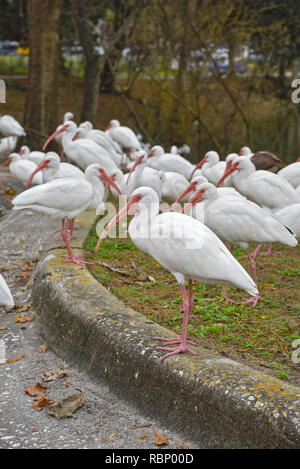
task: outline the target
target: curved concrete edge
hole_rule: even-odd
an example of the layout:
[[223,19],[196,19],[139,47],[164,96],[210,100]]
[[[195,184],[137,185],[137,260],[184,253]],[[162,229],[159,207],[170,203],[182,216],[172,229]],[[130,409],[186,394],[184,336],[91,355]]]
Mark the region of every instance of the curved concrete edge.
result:
[[[194,441],[201,447],[220,448],[300,448],[300,390],[271,377],[200,347],[195,347],[197,355],[184,354],[169,358],[163,362],[158,362],[163,353],[154,349],[158,343],[151,338],[155,336],[174,336],[170,332],[125,305],[94,279],[86,268],[63,262],[62,251],[55,244],[37,265],[32,297],[41,333],[51,348],[60,356],[76,364],[97,379],[104,380],[117,395],[138,406],[145,415],[158,418],[162,424],[175,429]],[[94,220],[94,213],[86,212],[76,222],[78,229],[72,246],[80,248]]]

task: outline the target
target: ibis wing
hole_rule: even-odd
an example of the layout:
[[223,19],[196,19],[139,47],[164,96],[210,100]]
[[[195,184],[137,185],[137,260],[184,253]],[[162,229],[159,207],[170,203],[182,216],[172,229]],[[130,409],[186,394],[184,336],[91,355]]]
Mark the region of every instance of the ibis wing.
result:
[[93,194],[93,188],[89,182],[80,178],[61,178],[49,182],[29,189],[20,194],[13,199],[13,205],[18,206],[38,205],[61,210],[75,210],[84,205],[89,203]]

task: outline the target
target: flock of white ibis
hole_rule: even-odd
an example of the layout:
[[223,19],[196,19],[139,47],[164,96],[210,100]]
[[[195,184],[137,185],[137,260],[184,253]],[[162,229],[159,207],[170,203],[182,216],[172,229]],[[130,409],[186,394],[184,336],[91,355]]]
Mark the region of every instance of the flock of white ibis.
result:
[[[195,165],[179,154],[175,146],[167,154],[161,146],[144,144],[130,128],[123,126],[116,120],[111,121],[105,130],[94,129],[90,122],[75,124],[73,113],[67,112],[63,121],[45,143],[41,151],[32,151],[26,146],[21,147],[19,153],[13,153],[18,137],[26,133],[16,120],[10,116],[3,116],[0,120],[0,131],[5,137],[0,143],[0,152],[3,140],[11,138],[15,146],[3,143],[3,154],[10,154],[1,166],[8,165],[11,173],[24,183],[26,189],[12,200],[14,210],[28,209],[42,213],[61,220],[61,235],[67,249],[66,261],[82,265],[90,263],[74,254],[70,244],[72,238],[75,217],[87,209],[95,209],[106,200],[109,192],[112,197],[122,196],[123,206],[102,232],[96,247],[96,253],[102,241],[113,226],[129,213],[134,214],[128,228],[131,240],[138,248],[147,253],[173,274],[180,286],[183,302],[183,328],[180,336],[175,338],[159,337],[154,338],[165,342],[157,348],[166,352],[160,359],[183,352],[195,353],[190,346],[194,344],[187,340],[187,328],[194,301],[193,294],[193,281],[208,283],[224,282],[224,300],[236,302],[228,298],[228,285],[232,284],[248,293],[251,297],[240,302],[256,305],[261,298],[257,289],[256,259],[258,255],[273,255],[272,243],[276,242],[295,247],[300,236],[300,159],[286,167],[278,157],[269,152],[253,152],[247,147],[242,147],[239,153],[231,153],[222,162],[217,152],[210,151]],[[245,250],[250,263],[251,277],[232,254],[235,245]],[[12,297],[4,280],[0,277],[0,304],[12,304]],[[54,138],[61,146],[61,155],[45,149]],[[161,202],[170,203],[169,210],[161,209]],[[250,252],[248,243],[257,243],[255,250]],[[267,252],[261,252],[262,243],[268,243]],[[277,173],[271,172],[270,168],[280,168]],[[128,201],[124,204],[124,194]],[[185,203],[182,209],[180,201]]]

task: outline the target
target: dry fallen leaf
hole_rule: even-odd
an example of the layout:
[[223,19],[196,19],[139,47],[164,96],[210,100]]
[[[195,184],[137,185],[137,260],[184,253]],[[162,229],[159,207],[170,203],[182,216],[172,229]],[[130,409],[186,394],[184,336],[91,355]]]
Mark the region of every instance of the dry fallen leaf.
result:
[[84,402],[82,398],[82,394],[81,393],[79,394],[75,394],[68,397],[58,402],[53,403],[52,405],[47,408],[47,412],[57,418],[62,418],[71,417],[72,415],[76,410],[84,405]]
[[[19,316],[15,316],[14,319],[14,321],[22,323],[28,322],[33,320],[34,319],[33,317]],[[18,309],[17,311],[19,311]]]
[[38,432],[38,430],[35,426],[32,430],[33,433]]
[[39,391],[35,388],[31,386],[27,386],[25,389],[25,392],[31,396],[36,396],[36,395],[38,392]]
[[32,307],[32,303],[31,301],[29,302],[24,306],[20,307],[16,309],[16,312],[21,313],[26,311]]
[[[33,406],[37,409],[39,410],[46,405],[54,404],[53,403],[54,401],[47,398],[46,398],[44,393],[42,393],[39,397],[34,399],[32,402]],[[35,400],[37,400],[38,401],[36,405],[34,401]]]
[[6,328],[6,326],[0,326],[0,331],[7,329]]
[[52,370],[46,371],[41,375],[42,379],[46,382],[53,381],[58,379],[62,377],[67,375],[66,371],[64,367],[60,367],[60,368]]
[[47,391],[47,387],[46,387],[39,383],[37,383],[35,387],[31,386],[27,386],[25,389],[25,392],[30,395],[32,396],[36,396],[38,392],[42,392],[43,393],[46,389]]
[[142,440],[149,437],[149,435],[151,434],[147,433],[145,434],[141,436],[140,435],[140,440]]
[[47,344],[45,344],[47,343],[43,344],[41,348],[39,349],[39,353],[45,353],[47,348]]
[[154,443],[157,445],[168,445],[169,443],[169,441],[162,435],[158,432],[156,431],[154,431],[155,437],[156,437]]
[[24,354],[20,355],[14,358],[8,358],[6,361],[6,363],[10,363],[18,361],[24,358]]
[[111,439],[118,434],[121,430],[122,429],[118,429],[116,432],[112,433],[105,437],[100,439],[101,442],[106,442],[104,441],[109,440]]

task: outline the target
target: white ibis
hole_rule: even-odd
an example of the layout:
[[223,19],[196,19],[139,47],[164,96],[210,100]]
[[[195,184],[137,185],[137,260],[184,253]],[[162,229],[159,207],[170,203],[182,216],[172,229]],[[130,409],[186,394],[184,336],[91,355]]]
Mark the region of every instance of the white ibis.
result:
[[19,154],[23,157],[21,158],[27,159],[38,165],[41,163],[45,156],[45,153],[40,151],[33,151],[31,152],[28,146],[22,146],[19,152]]
[[28,209],[45,214],[53,218],[57,218],[62,220],[62,236],[68,252],[67,261],[77,264],[82,265],[90,263],[77,256],[75,256],[70,245],[70,239],[67,232],[70,227],[73,227],[75,217],[84,211],[89,208],[95,197],[98,198],[98,203],[103,200],[104,190],[104,184],[100,184],[101,192],[99,189],[99,178],[103,176],[102,169],[97,164],[88,166],[85,172],[85,178],[63,178],[55,179],[44,184],[29,189],[16,196],[12,201],[14,210]]
[[[260,245],[255,249],[254,253],[249,253],[249,242],[255,242],[259,243],[270,242],[268,243],[278,242],[293,247],[297,246],[297,241],[293,232],[277,220],[256,204],[246,199],[230,195],[220,197],[217,190],[213,184],[207,183],[199,185],[197,193],[193,196],[188,205],[195,205],[202,201],[201,205],[204,205],[204,223],[221,239],[232,246],[238,245],[246,251],[251,266],[253,279],[256,284],[256,263],[255,258],[260,248]],[[260,297],[256,296],[243,302],[247,303],[254,302],[254,307]],[[197,211],[193,215],[197,215]]]
[[58,154],[54,152],[49,152],[45,154],[44,158],[40,164],[36,168],[33,172],[30,177],[27,181],[26,188],[29,187],[34,176],[41,170],[43,178],[43,183],[48,182],[54,179],[65,177],[78,178],[84,178],[85,176],[84,172],[74,165],[68,163],[60,162],[60,158]]
[[113,140],[117,142],[122,149],[122,150],[127,156],[132,157],[132,154],[138,151],[142,150],[140,142],[135,133],[130,128],[125,126],[121,126],[119,121],[115,119],[112,119],[109,124],[105,130]]
[[[162,179],[161,196],[162,200],[168,203],[174,203],[179,196],[186,190],[189,185],[189,181],[182,175],[178,173],[170,171],[162,172]],[[183,202],[187,201],[187,196],[183,198]]]
[[148,160],[146,152],[144,150],[140,150],[137,154],[137,158],[128,175],[126,184],[128,185],[131,193],[138,187],[143,186],[152,187],[158,194],[161,199],[161,189],[162,185],[161,172],[147,166]]
[[[228,175],[232,175],[232,181],[235,188],[241,193],[266,210],[276,210],[300,201],[299,195],[295,189],[286,180],[271,172],[263,170],[257,170],[248,157],[238,157],[227,162],[224,174],[217,185],[221,185]],[[268,250],[261,255],[276,255],[272,251],[272,243],[269,243]]]
[[[226,165],[226,161],[220,161],[220,157],[216,151],[210,151],[205,154],[203,159],[196,165],[195,170],[201,168],[202,174],[208,181],[216,185],[224,173]],[[225,185],[228,185],[226,180]]]
[[283,168],[277,172],[277,175],[283,178],[289,182],[295,189],[300,185],[300,161],[296,161],[296,162],[290,164]]
[[[33,162],[22,158],[18,153],[12,153],[9,157],[0,167],[0,168],[5,166],[9,164],[9,169],[12,174],[18,179],[25,184],[33,172],[37,167]],[[42,174],[38,174],[33,177],[32,184],[34,185],[38,185],[43,183]]]
[[106,133],[100,130],[95,129],[89,130],[89,123],[88,121],[81,124],[78,129],[73,140],[75,140],[78,138],[86,138],[91,140],[95,142],[99,147],[102,153],[113,160],[116,166],[120,167],[122,165],[126,164],[127,157],[125,155],[117,153],[112,143],[109,139]]
[[62,146],[66,155],[82,169],[85,170],[89,165],[98,163],[108,174],[115,170],[117,167],[113,160],[102,153],[101,152],[101,148],[94,142],[89,139],[85,138],[74,140],[77,130],[77,125],[71,121],[67,121],[62,127],[51,135],[43,146],[44,151],[51,140],[61,133],[63,134],[62,141]]
[[[66,122],[75,120],[74,119],[74,114],[71,112],[66,112],[64,115],[63,119],[63,123],[59,125],[56,129],[56,131],[60,130]],[[55,139],[61,146],[62,135],[61,133],[60,133],[56,135]]]
[[[182,199],[185,203],[187,195],[191,192],[196,192],[198,191],[200,186],[204,183],[209,182],[204,176],[195,176],[190,183],[185,189],[177,198],[175,202],[176,204],[180,202]],[[230,195],[234,196],[243,197],[235,188],[231,187],[220,187],[216,189],[219,195],[219,196],[226,195]]]
[[0,275],[0,305],[2,305],[8,307],[13,307],[14,305],[14,301],[9,288],[7,285],[7,284],[1,274]]
[[[187,341],[187,329],[190,314],[193,308],[193,288],[192,284],[194,280],[207,283],[223,282],[227,281],[255,296],[258,292],[255,284],[243,267],[234,258],[221,240],[207,227],[200,222],[186,215],[174,212],[165,212],[159,215],[159,197],[153,189],[148,187],[140,187],[134,191],[129,201],[107,225],[99,238],[95,251],[97,251],[107,232],[128,213],[129,209],[135,209],[135,215],[129,225],[129,234],[132,241],[138,248],[151,256],[165,268],[173,274],[179,284],[183,300],[183,328],[180,337],[174,338],[163,338],[157,337],[153,339],[165,341],[164,346],[157,349],[169,352],[159,359],[161,361],[170,356],[185,352],[196,353],[187,345],[194,343]],[[188,280],[189,290],[187,295],[185,288],[185,280]]]
[[299,202],[299,196],[293,187],[285,180],[276,174],[262,170],[256,170],[254,164],[246,157],[239,157],[227,162],[226,168],[224,173],[217,185],[218,186],[226,179],[228,175],[232,174],[232,179],[234,187],[242,194],[264,208],[271,209],[276,209]]
[[17,142],[17,136],[9,136],[11,137],[7,137],[0,139],[0,155],[4,155],[6,156],[10,154],[15,150]]
[[191,164],[188,160],[177,154],[171,153],[165,153],[163,147],[156,145],[153,146],[148,154],[148,166],[154,169],[164,171],[164,172],[169,171],[178,173],[182,175],[189,180],[191,175],[195,168],[195,165]]
[[18,136],[16,137],[26,136],[26,133],[24,129],[18,122],[16,119],[9,115],[3,115],[0,119],[0,133],[7,137],[12,136]]

